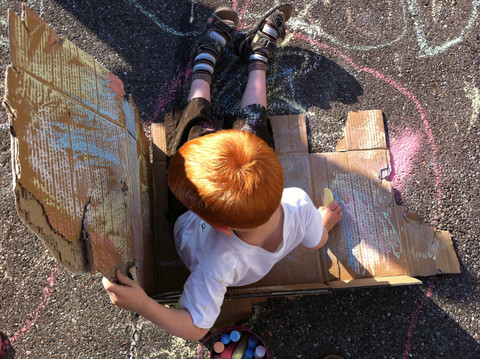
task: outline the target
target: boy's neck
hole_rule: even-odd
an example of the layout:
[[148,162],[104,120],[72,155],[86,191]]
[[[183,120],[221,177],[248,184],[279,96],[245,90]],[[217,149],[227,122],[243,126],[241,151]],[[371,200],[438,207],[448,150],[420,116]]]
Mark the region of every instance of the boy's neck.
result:
[[283,207],[280,205],[267,222],[257,227],[249,229],[235,229],[233,230],[238,237],[245,242],[251,245],[258,246],[270,252],[274,252],[283,241],[283,226],[284,218]]

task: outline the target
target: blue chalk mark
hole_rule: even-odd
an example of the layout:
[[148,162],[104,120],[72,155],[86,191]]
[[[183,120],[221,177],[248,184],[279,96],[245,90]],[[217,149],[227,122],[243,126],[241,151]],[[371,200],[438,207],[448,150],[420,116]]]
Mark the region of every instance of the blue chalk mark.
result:
[[135,0],[123,0],[133,6],[143,14],[146,16],[160,28],[165,31],[174,35],[182,37],[186,37],[198,35],[200,32],[196,31],[192,32],[181,32],[168,26],[160,21],[159,21],[157,17],[150,13],[140,4]]
[[124,101],[123,104],[123,108],[126,120],[126,126],[128,131],[132,137],[136,139],[137,138],[136,133],[135,114],[134,109],[130,103],[129,101]]
[[356,273],[360,273],[361,264],[358,260],[353,253],[353,251],[357,244],[355,241],[356,231],[355,222],[352,218],[351,214],[346,210],[346,206],[344,202],[340,199],[335,191],[332,191],[335,199],[340,206],[344,214],[340,222],[340,226],[342,230],[344,237],[346,241],[348,252],[348,264]]
[[[393,224],[391,221],[389,214],[387,212],[383,212],[383,215],[390,227],[393,231],[399,247],[399,251],[398,252],[392,242],[392,250],[394,254],[399,259],[402,251],[402,245],[400,239],[400,237]],[[384,225],[383,220],[382,221],[382,225]]]
[[286,69],[277,73],[273,76],[269,77],[267,80],[267,84],[272,81],[273,81],[278,78],[290,78],[290,75],[296,70],[296,66],[292,66],[294,67],[288,68]]

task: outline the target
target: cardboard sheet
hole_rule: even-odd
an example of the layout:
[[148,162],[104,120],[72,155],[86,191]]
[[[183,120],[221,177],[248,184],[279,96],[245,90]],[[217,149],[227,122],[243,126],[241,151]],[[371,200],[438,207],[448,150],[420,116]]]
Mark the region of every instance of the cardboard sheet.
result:
[[[149,144],[141,125],[137,109],[132,99],[126,100],[122,82],[99,63],[69,41],[60,37],[29,9],[25,6],[22,20],[10,9],[9,18],[11,64],[7,70],[5,103],[11,122],[14,187],[19,215],[25,222],[48,246],[59,262],[74,272],[100,272],[111,279],[117,266],[125,272],[137,260],[141,278],[144,265],[153,266],[151,227],[151,206],[152,168],[149,158]],[[151,284],[142,283],[151,289]]]
[[[380,277],[398,278],[396,284],[417,282],[408,276],[426,276],[441,273],[459,273],[460,269],[448,232],[436,230],[423,222],[420,217],[408,212],[406,208],[395,204],[392,185],[384,179],[390,174],[390,156],[387,148],[382,111],[350,112],[344,132],[344,137],[337,145],[337,153],[307,153],[306,136],[303,116],[285,116],[273,118],[272,123],[276,144],[284,144],[286,137],[278,128],[288,128],[288,142],[298,143],[293,147],[276,148],[280,158],[295,156],[302,158],[308,155],[309,167],[302,170],[297,166],[283,165],[287,184],[303,188],[311,197],[316,206],[322,205],[324,187],[330,188],[342,208],[344,215],[341,221],[331,232],[326,246],[319,251],[309,251],[303,248],[297,248],[281,262],[258,284],[294,284],[312,282],[324,282],[333,287],[351,286],[381,283]],[[361,278],[378,278],[374,281],[360,281]]]

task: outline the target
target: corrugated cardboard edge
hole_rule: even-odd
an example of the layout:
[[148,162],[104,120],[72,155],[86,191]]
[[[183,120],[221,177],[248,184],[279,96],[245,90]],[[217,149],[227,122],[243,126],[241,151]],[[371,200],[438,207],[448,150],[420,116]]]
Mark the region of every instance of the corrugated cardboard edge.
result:
[[[115,96],[117,99],[124,95],[122,82],[90,57],[66,39],[61,38],[25,5],[21,21],[11,8],[9,14],[9,28],[11,45],[12,64],[7,69],[7,83],[4,104],[9,114],[11,133],[13,176],[17,210],[20,216],[25,222],[47,245],[59,262],[73,272],[91,272],[97,269],[110,278],[114,278],[114,268],[105,269],[102,263],[93,263],[94,252],[90,245],[88,222],[91,200],[86,199],[78,233],[78,238],[68,239],[53,229],[43,204],[16,179],[21,172],[18,141],[14,129],[17,114],[14,108],[19,104],[13,104],[9,101],[15,97],[9,86],[9,79],[20,76],[27,76],[53,89],[60,90],[56,87],[59,82],[54,64],[62,59],[64,65],[70,60],[75,60],[80,71],[96,71],[102,78],[87,78],[86,83],[98,88],[99,84],[95,81],[108,81],[110,93],[106,95],[97,93],[100,99],[92,100],[95,96],[82,87],[78,93],[72,92],[76,86],[66,88],[68,96],[79,104],[85,103],[99,110],[98,115],[107,117],[112,105],[106,100],[108,96]],[[130,170],[134,205],[139,214],[132,217],[135,235],[125,244],[133,257],[116,263],[125,273],[136,257],[140,258],[139,267],[140,282],[151,292],[158,282],[153,275],[145,276],[142,265],[151,266],[154,261],[151,237],[151,192],[152,172],[149,160],[149,143],[141,126],[137,108],[130,96],[130,102],[124,99],[116,102],[118,113],[124,111],[126,117],[131,116],[124,129],[131,135],[129,149],[136,153],[128,153],[126,160],[132,162],[136,168]],[[45,65],[48,70],[43,72],[42,67],[32,65],[36,61],[26,61],[30,56],[39,56],[40,65]],[[71,55],[61,53],[66,57],[54,57],[62,51],[62,45],[73,51]],[[32,50],[27,47],[22,47],[27,38]],[[75,73],[74,83],[82,73]],[[114,118],[112,122],[125,127],[124,123],[116,122]],[[115,257],[112,252],[106,256],[111,259]],[[25,65],[25,70],[19,64]],[[45,59],[40,57],[45,54]],[[50,50],[44,51],[44,47]]]

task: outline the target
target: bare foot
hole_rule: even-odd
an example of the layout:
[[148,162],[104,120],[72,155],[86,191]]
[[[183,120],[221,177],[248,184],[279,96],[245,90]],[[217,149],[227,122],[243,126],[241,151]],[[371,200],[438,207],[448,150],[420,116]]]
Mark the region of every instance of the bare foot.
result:
[[328,231],[330,231],[341,219],[343,215],[343,213],[340,206],[337,202],[338,201],[333,201],[327,208],[321,207],[320,206],[319,210],[322,215],[322,223],[324,228]]

